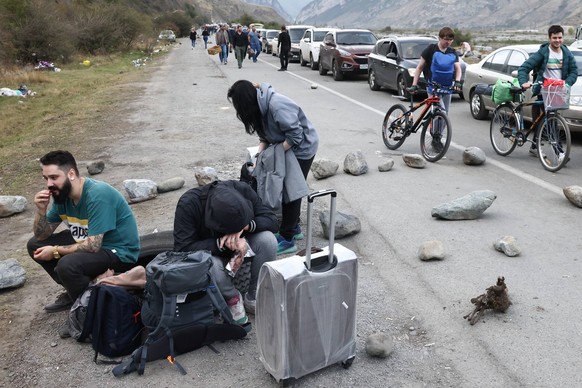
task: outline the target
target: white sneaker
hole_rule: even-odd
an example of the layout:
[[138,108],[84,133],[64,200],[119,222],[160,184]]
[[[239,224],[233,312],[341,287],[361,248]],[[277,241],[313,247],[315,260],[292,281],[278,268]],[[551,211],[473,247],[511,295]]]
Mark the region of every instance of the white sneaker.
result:
[[235,323],[242,325],[248,322],[248,318],[245,311],[243,299],[241,294],[237,290],[237,296],[231,298],[226,301],[232,316]]
[[565,155],[565,153],[561,152],[560,152],[558,156],[558,164],[560,164],[564,161]]
[[244,297],[244,306],[247,313],[255,315],[256,307],[256,299],[252,299],[250,298],[248,293],[246,293]]

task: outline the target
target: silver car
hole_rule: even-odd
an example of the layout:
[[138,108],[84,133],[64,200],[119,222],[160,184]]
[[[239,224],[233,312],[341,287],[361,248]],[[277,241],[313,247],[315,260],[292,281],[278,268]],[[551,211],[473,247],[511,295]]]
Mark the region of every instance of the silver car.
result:
[[[477,84],[486,84],[493,85],[498,79],[511,80],[516,77],[516,71],[523,62],[539,49],[540,45],[533,44],[529,45],[515,45],[503,47],[494,51],[476,64],[467,65],[463,87],[463,98],[470,103],[470,112],[475,119],[481,120],[486,119],[496,106],[491,100],[491,96],[477,93],[475,89]],[[575,56],[578,69],[578,81],[571,87],[570,105],[569,109],[562,110],[561,114],[566,120],[572,132],[582,132],[582,50],[570,49]],[[531,121],[531,107],[524,107],[524,117],[527,121]],[[525,101],[531,101],[531,89],[525,93]]]

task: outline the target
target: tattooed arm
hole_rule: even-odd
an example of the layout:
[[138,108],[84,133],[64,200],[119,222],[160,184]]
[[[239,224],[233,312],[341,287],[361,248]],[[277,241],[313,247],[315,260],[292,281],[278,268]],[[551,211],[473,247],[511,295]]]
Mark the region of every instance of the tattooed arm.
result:
[[98,234],[100,235],[90,236],[82,242],[75,244],[59,247],[59,254],[64,255],[76,252],[83,252],[94,253],[98,252],[101,248],[104,234]]
[[51,195],[49,190],[42,190],[35,195],[34,202],[37,208],[35,213],[35,217],[33,225],[33,232],[36,238],[41,241],[44,240],[50,236],[58,226],[61,222],[53,223],[49,223],[46,217],[47,210]]

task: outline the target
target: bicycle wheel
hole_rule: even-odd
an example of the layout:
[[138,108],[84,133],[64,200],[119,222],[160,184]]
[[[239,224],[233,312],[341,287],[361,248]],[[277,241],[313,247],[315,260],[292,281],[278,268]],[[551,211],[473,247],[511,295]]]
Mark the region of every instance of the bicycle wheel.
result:
[[398,104],[391,107],[386,114],[382,126],[382,136],[385,146],[394,151],[402,145],[409,133],[410,128],[407,128],[407,123],[411,115],[403,105]]
[[430,119],[426,120],[421,133],[420,147],[424,158],[431,162],[435,162],[441,159],[446,153],[449,147],[451,141],[452,131],[450,121],[447,116],[443,111],[437,110]]
[[542,165],[547,170],[553,172],[560,170],[566,164],[568,160],[571,147],[571,135],[566,121],[559,115],[555,114],[546,119],[538,132],[536,137],[537,143],[538,155]]
[[513,110],[511,105],[507,104],[504,104],[497,107],[494,113],[490,126],[490,138],[492,146],[496,153],[502,156],[507,156],[516,148],[517,142],[514,133],[519,127],[520,120],[517,115]]

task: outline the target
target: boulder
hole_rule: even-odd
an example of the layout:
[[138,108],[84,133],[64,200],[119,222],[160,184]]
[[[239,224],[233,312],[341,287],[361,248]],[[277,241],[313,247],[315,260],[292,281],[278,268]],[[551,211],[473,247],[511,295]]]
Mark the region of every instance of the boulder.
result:
[[344,160],[344,172],[348,173],[352,175],[360,175],[364,174],[368,172],[368,165],[363,153],[360,149],[356,151],[352,152],[347,155]]
[[389,158],[379,164],[378,166],[378,170],[381,172],[385,172],[389,171],[393,168],[394,164],[394,160],[391,158]]
[[519,255],[521,252],[521,250],[517,243],[517,240],[512,236],[503,236],[498,241],[494,242],[494,248],[498,251],[502,252],[509,257],[513,257]]
[[26,275],[25,271],[16,259],[8,259],[6,260],[0,261],[0,289],[13,288],[22,286],[26,280]]
[[129,202],[133,203],[142,202],[148,200],[153,199],[157,197],[157,187],[156,183],[150,180],[146,179],[130,179],[122,181],[129,198]]
[[339,168],[339,164],[333,161],[325,159],[320,159],[318,160],[314,160],[312,164],[310,169],[314,178],[320,180],[335,175]]
[[101,160],[97,160],[95,161],[91,161],[87,163],[87,170],[90,175],[95,175],[100,173],[103,172],[103,171],[105,167],[105,163]]
[[464,150],[463,155],[463,160],[464,164],[469,165],[482,165],[486,160],[486,156],[484,151],[477,147],[469,147]]
[[486,209],[490,207],[493,202],[496,198],[496,194],[492,191],[488,190],[481,190],[472,192],[464,196],[447,203],[446,203],[433,207],[431,214],[433,217],[450,220],[472,220],[478,218]]
[[8,217],[14,214],[23,212],[26,208],[27,204],[27,199],[22,196],[0,196],[0,218]]
[[174,177],[166,180],[162,182],[157,184],[157,189],[158,193],[163,193],[177,190],[183,187],[185,183],[185,179],[181,177]]
[[564,194],[569,201],[576,206],[582,208],[582,187],[574,185],[573,186],[569,186],[564,188],[563,191]]
[[403,160],[407,166],[414,168],[421,169],[426,167],[426,161],[421,155],[415,154],[403,154],[402,156]]
[[392,352],[394,348],[392,336],[379,332],[368,335],[365,346],[367,354],[373,357],[385,358],[389,356]]
[[[336,211],[335,220],[335,234],[334,232],[335,239],[340,239],[350,235],[359,233],[361,229],[361,223],[357,217],[352,215],[349,215]],[[329,234],[330,226],[329,222],[330,220],[330,210],[323,210],[320,214],[319,218],[322,226],[323,232],[325,238],[329,238]]]
[[202,167],[202,168],[195,172],[195,177],[197,182],[199,186],[203,186],[212,182],[218,180],[218,175],[216,169],[215,169],[211,167]]
[[431,240],[423,243],[419,248],[418,253],[419,259],[423,261],[436,260],[443,260],[445,257],[445,251],[444,246],[442,242],[437,240]]

